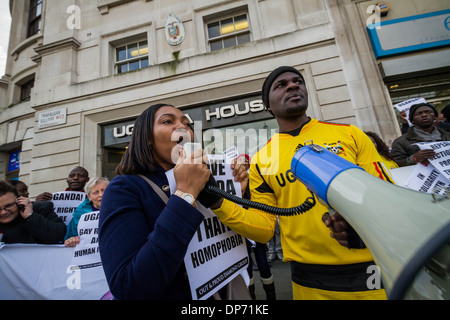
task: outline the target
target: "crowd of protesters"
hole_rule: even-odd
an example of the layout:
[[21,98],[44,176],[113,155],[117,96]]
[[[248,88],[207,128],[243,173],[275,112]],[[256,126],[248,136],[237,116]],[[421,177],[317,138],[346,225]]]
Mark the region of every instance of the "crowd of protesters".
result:
[[[31,202],[27,185],[21,181],[0,181],[0,222],[1,242],[14,243],[64,244],[68,247],[75,247],[80,241],[76,225],[83,214],[100,210],[99,233],[100,252],[105,273],[112,294],[119,299],[146,298],[159,299],[191,299],[182,259],[190,240],[203,220],[203,216],[197,209],[195,200],[213,211],[226,226],[249,239],[249,255],[254,251],[257,263],[249,266],[249,273],[259,269],[268,299],[275,299],[275,282],[268,263],[277,258],[291,264],[294,299],[386,299],[384,290],[367,290],[367,267],[374,264],[369,251],[351,226],[338,214],[331,218],[322,204],[316,203],[308,214],[294,217],[278,217],[253,209],[243,208],[217,195],[204,194],[204,184],[213,183],[202,152],[191,155],[201,161],[193,163],[185,155],[179,139],[173,140],[173,132],[182,132],[193,140],[192,126],[181,110],[168,104],[161,103],[150,107],[137,119],[131,141],[116,171],[117,175],[112,181],[101,177],[90,179],[87,169],[77,166],[68,173],[66,191],[84,192],[87,196],[74,212],[70,223],[66,225],[54,211],[51,192],[42,192]],[[316,144],[336,146],[337,154],[362,167],[368,172],[385,181],[375,166],[382,162],[389,169],[428,162],[435,154],[433,150],[420,150],[416,142],[450,141],[450,104],[439,113],[431,102],[412,105],[408,115],[401,113],[403,120],[402,135],[393,141],[391,148],[374,132],[364,132],[355,126],[323,122],[307,116],[308,92],[302,73],[291,67],[279,67],[269,74],[262,87],[262,97],[265,106],[278,122],[279,130],[264,148],[269,148],[271,143],[279,142],[279,155],[271,155],[281,171],[275,172],[264,166],[264,153],[258,153],[251,159],[246,155],[244,163],[233,163],[234,175],[245,191],[247,198],[273,206],[290,207],[297,206],[299,201],[312,195],[297,179],[281,186],[277,177],[279,172],[289,170],[293,153],[304,141],[313,140]],[[178,191],[164,204],[138,175],[144,175],[161,187],[168,184],[165,173],[173,168]],[[267,252],[267,244],[275,240],[283,250]],[[249,287],[251,297],[255,299],[253,282]],[[173,149],[177,150],[175,159]]]

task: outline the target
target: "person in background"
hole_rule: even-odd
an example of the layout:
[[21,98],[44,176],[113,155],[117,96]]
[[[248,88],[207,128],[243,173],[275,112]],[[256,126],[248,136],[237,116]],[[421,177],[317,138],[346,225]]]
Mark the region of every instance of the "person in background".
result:
[[23,181],[17,180],[8,180],[7,182],[11,185],[15,187],[16,190],[19,197],[24,197],[28,198],[29,196],[28,187]]
[[75,210],[68,226],[66,234],[64,240],[64,245],[67,247],[74,247],[80,243],[80,237],[77,229],[79,221],[82,215],[95,211],[99,211],[103,195],[106,188],[109,183],[109,179],[102,177],[97,177],[92,179],[85,185],[86,193],[87,197],[85,199]]
[[383,162],[387,168],[388,170],[398,168],[398,165],[391,157],[389,148],[384,142],[376,133],[368,131],[364,132],[367,134],[374,144],[374,145],[381,157]]
[[[78,166],[71,169],[68,176],[66,179],[68,186],[65,191],[73,191],[84,192],[85,185],[89,180],[89,173],[84,167]],[[36,196],[36,201],[48,201],[52,200],[52,193],[48,192],[44,192]]]
[[442,129],[448,132],[450,132],[450,104],[449,104],[444,107],[444,108],[439,114],[439,116],[437,122],[438,122],[437,127]]
[[391,157],[400,167],[414,165],[420,162],[426,164],[430,158],[434,157],[435,153],[432,149],[422,150],[415,144],[421,142],[450,141],[450,133],[442,129],[435,126],[435,121],[438,113],[433,104],[427,103],[420,103],[410,106],[409,117],[410,121],[413,125],[406,133],[394,140],[392,146]]
[[279,221],[277,221],[274,232],[274,236],[271,238],[267,244],[268,248],[268,256],[267,258],[269,262],[272,262],[278,259],[283,262],[283,253],[281,243],[280,232]]
[[[9,180],[8,183],[13,186],[14,186],[17,192],[19,197],[24,197],[28,198],[29,196],[28,187],[23,181],[17,180]],[[32,202],[35,209],[39,211],[43,211],[45,212],[50,211],[54,211],[54,206],[52,202],[48,201],[38,201],[36,202]]]
[[66,231],[66,226],[54,212],[52,206],[44,205],[43,207],[39,202],[32,203],[28,197],[19,196],[14,186],[4,181],[0,181],[0,229],[3,233],[3,237],[2,241],[6,243],[26,243],[55,244],[59,243],[64,239],[64,235]]

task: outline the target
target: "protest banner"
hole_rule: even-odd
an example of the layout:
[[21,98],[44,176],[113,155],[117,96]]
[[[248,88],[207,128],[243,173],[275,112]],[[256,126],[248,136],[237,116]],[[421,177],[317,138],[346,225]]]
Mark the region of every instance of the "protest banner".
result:
[[437,141],[435,142],[428,142],[416,143],[422,151],[423,150],[431,149],[437,154],[431,159],[429,161],[445,178],[450,179],[450,141]]
[[66,191],[61,192],[57,192],[52,194],[52,201],[54,205],[54,210],[56,214],[60,217],[63,222],[67,225],[69,224],[71,219],[72,219],[72,215],[75,209],[85,200],[86,196],[86,192]]
[[423,98],[414,98],[395,104],[394,106],[399,112],[404,111],[406,112],[406,118],[410,127],[412,126],[412,124],[409,119],[409,110],[412,105],[420,103],[426,103],[426,100]]
[[80,242],[74,249],[72,261],[72,265],[82,269],[92,268],[97,267],[102,265],[100,255],[99,253],[98,238],[99,211],[93,211],[95,212],[87,213],[83,214],[80,218],[77,229],[80,237]]
[[69,248],[62,245],[18,244],[6,244],[0,247],[0,281],[1,285],[0,300],[100,300],[109,290],[105,275],[102,267],[86,269],[71,268],[74,248]]

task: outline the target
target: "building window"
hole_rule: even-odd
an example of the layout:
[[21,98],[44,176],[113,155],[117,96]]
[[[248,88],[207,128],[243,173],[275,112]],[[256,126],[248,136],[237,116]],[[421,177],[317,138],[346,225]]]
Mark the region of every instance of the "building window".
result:
[[30,99],[31,95],[31,91],[34,86],[34,79],[32,79],[21,85],[21,88],[20,101],[27,101]]
[[41,24],[42,4],[42,0],[30,0],[30,6],[29,15],[28,28],[27,37],[30,37],[34,35],[39,33],[41,29]]
[[149,65],[148,54],[148,41],[141,41],[122,46],[116,48],[116,62],[115,67],[116,73],[123,73],[132,71],[144,68]]
[[208,40],[210,48],[210,51],[214,51],[238,45],[245,43],[250,42],[250,34],[249,23],[248,19],[247,14],[242,14],[231,17],[208,23],[207,26],[208,36]]

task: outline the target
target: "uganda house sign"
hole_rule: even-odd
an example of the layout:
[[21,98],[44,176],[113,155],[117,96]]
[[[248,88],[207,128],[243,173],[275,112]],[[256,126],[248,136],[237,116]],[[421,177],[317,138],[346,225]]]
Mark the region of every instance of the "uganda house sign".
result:
[[183,25],[181,21],[178,17],[173,14],[169,14],[166,19],[165,28],[165,33],[166,39],[169,44],[173,46],[176,46],[182,43],[185,37],[185,30]]

